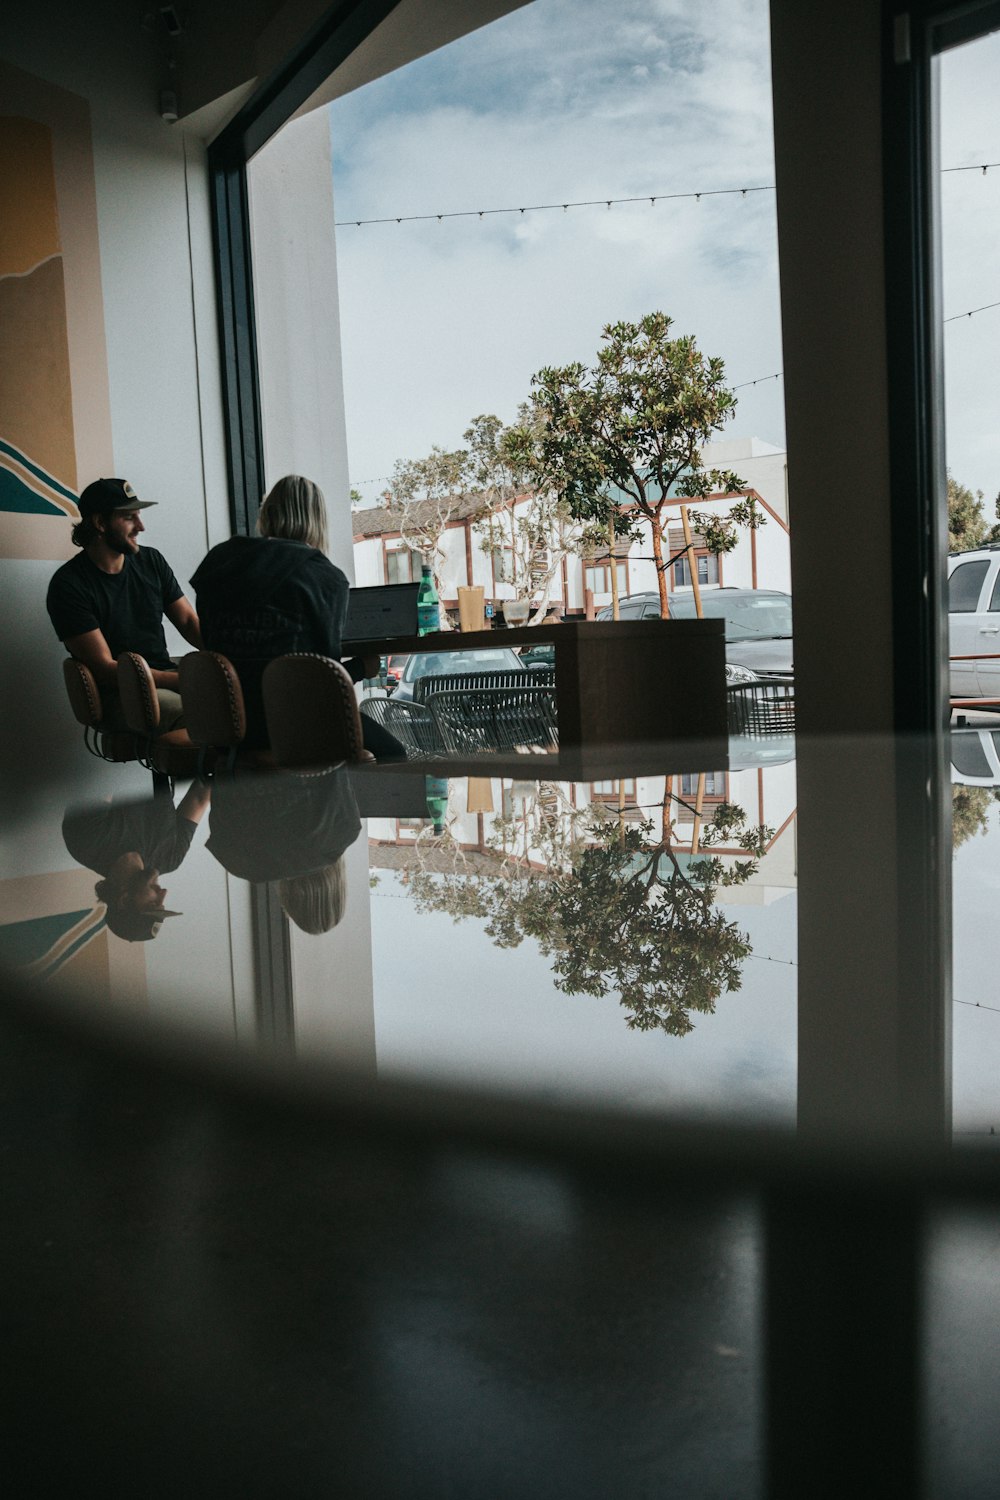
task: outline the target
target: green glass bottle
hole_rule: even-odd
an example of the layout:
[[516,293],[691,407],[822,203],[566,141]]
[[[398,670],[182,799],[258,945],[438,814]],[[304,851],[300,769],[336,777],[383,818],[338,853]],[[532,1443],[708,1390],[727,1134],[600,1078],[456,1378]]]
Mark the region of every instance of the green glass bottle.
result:
[[417,613],[418,635],[424,635],[437,631],[440,627],[440,609],[439,598],[435,585],[430,561],[425,557],[422,562],[422,573],[417,598]]
[[426,776],[425,781],[425,794],[428,816],[432,821],[434,834],[442,834],[445,830],[448,805],[448,782],[446,778]]

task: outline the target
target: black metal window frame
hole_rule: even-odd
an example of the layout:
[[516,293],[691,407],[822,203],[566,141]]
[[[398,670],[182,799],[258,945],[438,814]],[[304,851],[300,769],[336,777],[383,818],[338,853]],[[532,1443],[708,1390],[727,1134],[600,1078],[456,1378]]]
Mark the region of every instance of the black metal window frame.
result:
[[393,10],[400,0],[340,0],[322,15],[289,58],[255,90],[236,116],[209,146],[208,159],[222,381],[224,425],[231,523],[234,534],[252,533],[264,490],[264,461],[247,179],[248,162]]
[[882,137],[886,318],[893,596],[893,721],[899,737],[896,750],[897,869],[909,871],[907,899],[898,912],[896,937],[899,984],[914,1000],[914,1057],[946,1056],[952,966],[950,795],[947,730],[948,595],[943,352],[940,264],[939,138],[936,59],[942,52],[1000,29],[1000,0],[966,0],[953,4],[922,0],[907,6],[883,0]]

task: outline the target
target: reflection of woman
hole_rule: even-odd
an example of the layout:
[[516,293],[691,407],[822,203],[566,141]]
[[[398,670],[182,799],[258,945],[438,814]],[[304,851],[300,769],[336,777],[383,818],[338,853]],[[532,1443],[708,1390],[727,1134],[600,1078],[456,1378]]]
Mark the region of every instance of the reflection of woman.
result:
[[321,775],[300,776],[286,774],[216,783],[206,847],[231,874],[253,882],[276,882],[280,904],[290,919],[306,933],[331,931],[341,920],[347,895],[342,855],[360,834],[361,822],[346,768],[338,768]]
[[155,938],[164,918],[180,914],[166,909],[166,890],[159,884],[159,877],[177,868],[188,852],[197,826],[209,804],[210,790],[202,783],[194,782],[176,809],[170,797],[160,794],[144,801],[117,801],[73,806],[67,810],[63,823],[63,836],[68,851],[76,861],[104,877],[95,885],[95,896],[107,905],[107,926],[115,935],[132,942]]
[[[259,537],[236,536],[211,549],[192,577],[204,645],[228,657],[239,676],[247,709],[247,748],[263,748],[268,744],[261,689],[263,669],[272,658],[291,652],[310,652],[340,660],[350,587],[346,575],[325,556],[328,546],[326,505],[320,488],[301,476],[287,476],[276,483],[263,502],[258,520]],[[379,758],[403,758],[403,749],[392,736],[368,719],[363,720],[366,747]],[[355,681],[377,672],[377,657],[369,659],[353,658],[343,664]]]

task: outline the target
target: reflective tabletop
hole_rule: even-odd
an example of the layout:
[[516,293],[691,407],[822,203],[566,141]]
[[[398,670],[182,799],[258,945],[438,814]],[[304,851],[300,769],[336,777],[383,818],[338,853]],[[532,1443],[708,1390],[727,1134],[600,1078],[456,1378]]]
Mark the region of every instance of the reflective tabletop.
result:
[[[790,736],[733,739],[705,760],[690,746],[626,748],[572,778],[559,757],[524,755],[519,762],[420,762],[261,774],[239,770],[153,793],[142,769],[82,761],[79,778],[12,807],[1,891],[0,962],[26,980],[41,1003],[55,994],[81,1011],[176,1027],[239,1049],[348,1067],[364,1077],[451,1086],[550,1102],[792,1127],[799,1111],[799,845],[796,744]],[[950,735],[954,903],[954,989],[951,1115],[956,1137],[990,1141],[998,1121],[995,891],[1000,881],[1000,730],[958,729]],[[859,861],[879,858],[871,847],[854,851]],[[865,745],[851,752],[863,771]]]

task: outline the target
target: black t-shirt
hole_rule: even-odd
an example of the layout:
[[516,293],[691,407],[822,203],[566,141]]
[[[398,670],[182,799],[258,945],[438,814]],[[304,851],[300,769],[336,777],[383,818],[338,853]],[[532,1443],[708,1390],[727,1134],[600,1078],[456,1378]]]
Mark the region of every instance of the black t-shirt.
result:
[[153,669],[170,670],[174,664],[168,655],[162,621],[164,610],[184,594],[165,558],[155,549],[143,547],[137,554],[125,556],[122,571],[112,575],[101,570],[83,551],[59,568],[50,581],[46,603],[53,626],[62,641],[100,628],[113,658],[128,650],[140,654]]
[[138,853],[147,869],[155,868],[163,875],[178,867],[189,850],[196,825],[177,811],[168,797],[156,796],[146,801],[114,801],[110,803],[77,805],[67,809],[62,828],[66,849],[77,862],[104,876],[119,857],[128,852]]

